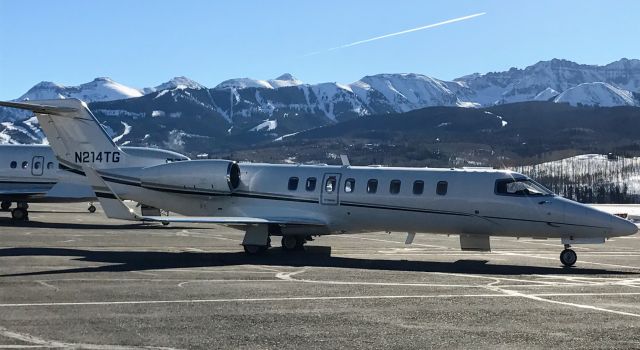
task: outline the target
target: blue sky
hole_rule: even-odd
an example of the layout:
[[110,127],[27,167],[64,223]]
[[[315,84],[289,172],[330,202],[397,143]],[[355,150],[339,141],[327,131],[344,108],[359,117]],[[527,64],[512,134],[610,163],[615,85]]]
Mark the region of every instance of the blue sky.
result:
[[[333,81],[349,83],[369,74],[404,72],[421,73],[443,79],[450,79],[471,73],[505,70],[511,67],[524,67],[541,60],[563,58],[590,64],[605,64],[623,57],[640,59],[640,26],[637,22],[640,11],[640,1],[412,1],[333,1],[274,0],[194,1],[158,1],[0,0],[0,100],[16,98],[41,80],[54,81],[66,85],[78,85],[99,76],[108,76],[123,84],[139,88],[158,85],[174,76],[185,75],[211,88],[225,79],[240,77],[270,79],[288,71],[307,83]],[[325,51],[344,44],[480,12],[487,14],[472,19],[337,50]],[[304,56],[317,51],[322,53]]]

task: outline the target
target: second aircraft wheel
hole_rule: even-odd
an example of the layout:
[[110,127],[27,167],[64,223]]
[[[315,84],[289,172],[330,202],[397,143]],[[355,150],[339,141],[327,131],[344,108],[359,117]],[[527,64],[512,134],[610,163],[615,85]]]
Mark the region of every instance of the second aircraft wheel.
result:
[[9,210],[9,207],[10,209],[12,203],[9,201],[2,201],[0,204],[0,208],[5,211]]
[[11,213],[12,215],[12,219],[19,221],[24,221],[28,219],[28,212],[26,209],[20,208],[14,208]]
[[246,253],[250,255],[255,255],[263,253],[267,250],[267,246],[253,245],[243,245],[245,253]]
[[300,236],[290,235],[286,235],[288,236],[283,236],[281,242],[282,248],[286,251],[302,250],[304,244],[306,241],[304,237]]
[[565,249],[561,252],[560,257],[560,259],[563,265],[569,267],[574,266],[577,260],[577,254],[571,249]]

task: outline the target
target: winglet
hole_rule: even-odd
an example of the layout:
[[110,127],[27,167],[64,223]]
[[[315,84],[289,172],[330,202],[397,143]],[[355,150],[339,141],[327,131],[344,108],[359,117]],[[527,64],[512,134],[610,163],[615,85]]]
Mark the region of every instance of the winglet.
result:
[[95,169],[85,166],[83,169],[107,217],[109,218],[133,221],[141,221],[142,219],[132,209],[128,208],[109,186],[100,176]]

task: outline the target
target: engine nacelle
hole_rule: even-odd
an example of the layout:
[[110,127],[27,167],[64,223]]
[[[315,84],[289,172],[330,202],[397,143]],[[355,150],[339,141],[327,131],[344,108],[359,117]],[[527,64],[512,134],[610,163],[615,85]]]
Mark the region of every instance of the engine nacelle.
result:
[[231,194],[240,184],[240,170],[239,165],[235,162],[227,160],[193,160],[189,161],[181,161],[149,167],[142,169],[140,178],[143,186],[151,189],[155,188],[180,191],[210,192]]

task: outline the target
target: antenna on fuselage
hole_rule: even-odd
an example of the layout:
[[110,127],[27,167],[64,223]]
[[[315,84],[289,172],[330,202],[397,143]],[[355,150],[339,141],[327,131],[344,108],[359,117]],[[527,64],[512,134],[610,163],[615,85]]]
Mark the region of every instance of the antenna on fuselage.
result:
[[341,153],[340,158],[343,166],[347,167],[350,166],[350,162],[347,155]]

